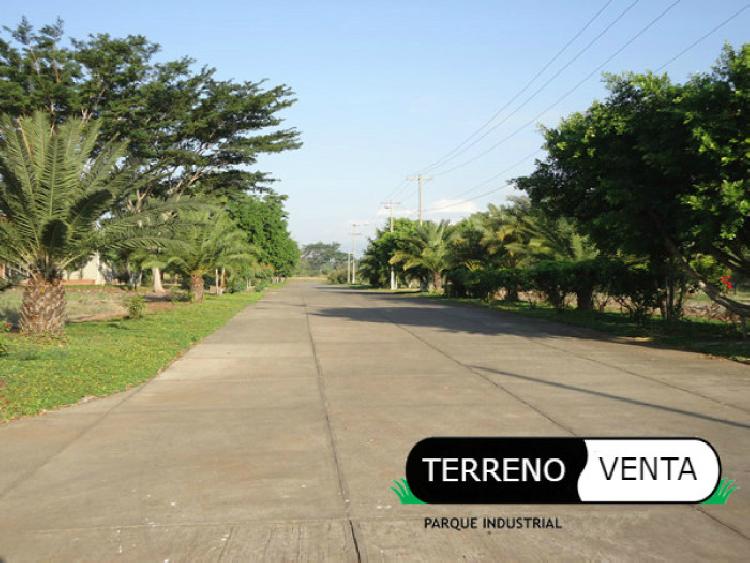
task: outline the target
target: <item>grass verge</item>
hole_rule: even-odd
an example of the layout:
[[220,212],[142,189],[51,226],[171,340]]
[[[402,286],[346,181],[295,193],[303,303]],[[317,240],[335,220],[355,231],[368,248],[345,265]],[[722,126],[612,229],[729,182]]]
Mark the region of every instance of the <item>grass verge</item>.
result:
[[581,311],[570,309],[560,312],[549,306],[536,304],[533,308],[526,302],[509,303],[501,302],[488,302],[478,299],[463,299],[424,294],[420,296],[473,305],[594,330],[621,337],[633,338],[637,342],[649,343],[660,346],[703,353],[726,358],[745,363],[750,363],[750,339],[742,340],[733,326],[720,321],[690,318],[686,318],[671,324],[665,322],[658,318],[652,319],[647,326],[639,326],[625,314],[614,312]]
[[207,295],[203,304],[179,304],[168,310],[146,315],[138,320],[128,320],[72,323],[67,326],[64,341],[35,341],[16,334],[0,335],[7,343],[8,355],[0,358],[0,420],[7,420],[78,402],[81,398],[89,396],[104,396],[130,388],[149,379],[191,345],[218,329],[245,306],[260,299],[262,292],[227,294],[220,297]]

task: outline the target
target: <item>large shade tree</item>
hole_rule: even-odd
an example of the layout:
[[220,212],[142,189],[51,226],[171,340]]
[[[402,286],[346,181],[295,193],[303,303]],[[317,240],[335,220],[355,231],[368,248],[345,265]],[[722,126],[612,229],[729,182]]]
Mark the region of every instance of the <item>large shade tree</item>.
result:
[[[219,80],[213,67],[195,67],[195,61],[187,57],[164,62],[154,61],[160,46],[137,34],[117,39],[107,34],[95,34],[83,39],[73,39],[66,45],[62,21],[35,29],[26,19],[0,37],[0,112],[15,116],[26,115],[37,109],[45,109],[59,123],[74,117],[85,120],[98,119],[101,130],[97,143],[101,145],[118,136],[129,139],[128,153],[141,161],[143,169],[153,172],[152,181],[133,186],[128,197],[120,203],[126,212],[138,214],[154,202],[197,195],[228,195],[267,189],[270,180],[267,173],[254,169],[259,155],[298,148],[300,144],[297,130],[283,127],[279,113],[294,103],[293,91],[285,85],[267,86],[263,82]],[[159,288],[161,258],[140,263],[151,265],[155,288]],[[150,254],[158,255],[155,247]]]
[[29,334],[58,334],[63,331],[65,318],[65,291],[62,283],[64,270],[87,259],[96,252],[105,248],[134,248],[159,245],[171,238],[168,225],[164,224],[165,209],[156,207],[142,213],[136,218],[132,216],[113,217],[109,211],[125,199],[130,190],[149,181],[133,167],[121,165],[127,142],[103,144],[97,150],[99,122],[84,123],[82,119],[71,119],[60,125],[52,123],[46,113],[37,112],[32,116],[15,119],[6,115],[0,117],[0,261],[23,273],[26,278],[20,315],[20,329]]
[[347,260],[347,253],[342,251],[340,243],[333,242],[327,243],[321,242],[311,243],[303,246],[300,253],[300,269],[304,274],[315,275],[325,275],[344,265]]
[[750,316],[750,306],[728,296],[716,281],[693,266],[701,256],[709,256],[738,274],[750,275],[750,43],[737,50],[727,47],[713,71],[695,76],[685,84],[674,84],[665,76],[630,74],[608,78],[609,97],[583,112],[569,116],[557,127],[544,131],[549,157],[530,175],[517,181],[518,186],[528,191],[533,201],[551,212],[573,218],[604,252],[646,256],[654,267],[663,271],[668,285],[678,275],[686,275],[703,288],[712,299],[745,318]]

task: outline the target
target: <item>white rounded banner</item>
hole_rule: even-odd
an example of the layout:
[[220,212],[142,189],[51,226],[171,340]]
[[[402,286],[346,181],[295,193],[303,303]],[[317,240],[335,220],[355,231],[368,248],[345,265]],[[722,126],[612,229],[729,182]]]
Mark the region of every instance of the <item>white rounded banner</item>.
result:
[[670,502],[699,503],[711,496],[721,477],[721,467],[718,455],[708,442],[700,439],[684,438],[656,439],[638,438],[614,439],[584,438],[588,459],[578,479],[578,492],[581,502],[637,502],[649,503]]

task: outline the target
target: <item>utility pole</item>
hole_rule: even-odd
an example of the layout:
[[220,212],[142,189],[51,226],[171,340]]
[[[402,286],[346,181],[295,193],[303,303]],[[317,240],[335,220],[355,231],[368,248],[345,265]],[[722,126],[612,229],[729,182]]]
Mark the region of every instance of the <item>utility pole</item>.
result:
[[347,278],[348,283],[352,285],[356,283],[356,274],[355,249],[355,236],[361,235],[361,232],[356,232],[356,227],[368,224],[366,223],[351,223],[351,250],[349,254]]
[[416,180],[418,184],[418,217],[420,225],[424,224],[423,223],[423,182],[429,181],[432,179],[430,176],[426,176],[420,174],[408,177],[407,180],[412,181]]
[[[389,210],[390,218],[390,232],[393,233],[394,231],[394,216],[393,212],[395,208],[400,204],[400,202],[388,201],[383,203],[384,207]],[[391,290],[397,290],[397,285],[394,268],[391,264],[390,271],[390,286]]]

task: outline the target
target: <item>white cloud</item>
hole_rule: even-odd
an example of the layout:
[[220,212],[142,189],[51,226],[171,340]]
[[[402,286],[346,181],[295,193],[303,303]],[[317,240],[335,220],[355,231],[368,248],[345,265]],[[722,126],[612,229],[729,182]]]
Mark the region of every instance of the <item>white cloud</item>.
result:
[[465,201],[453,199],[442,199],[436,201],[430,205],[428,212],[433,215],[469,215],[480,210],[474,201]]

